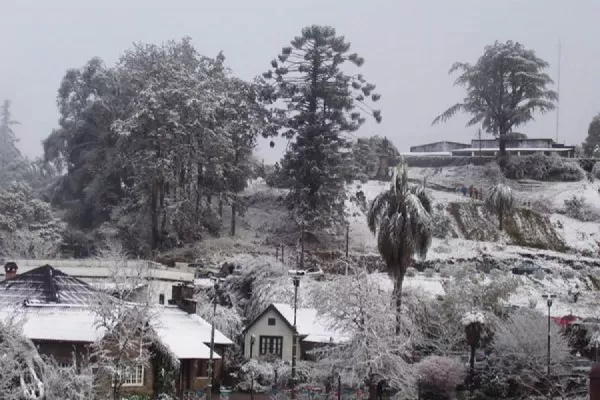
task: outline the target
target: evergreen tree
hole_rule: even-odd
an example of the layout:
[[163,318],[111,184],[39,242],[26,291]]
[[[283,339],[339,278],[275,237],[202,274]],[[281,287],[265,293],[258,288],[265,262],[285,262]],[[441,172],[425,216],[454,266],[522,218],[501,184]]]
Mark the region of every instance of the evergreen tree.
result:
[[559,98],[555,92],[546,87],[554,82],[544,71],[548,66],[547,62],[537,57],[534,51],[527,49],[518,42],[507,41],[506,43],[497,42],[485,48],[484,53],[474,65],[466,63],[455,63],[449,72],[463,71],[455,81],[455,85],[465,87],[467,92],[463,102],[454,105],[433,120],[433,124],[446,121],[460,111],[472,116],[466,126],[481,125],[484,130],[498,137],[500,156],[506,156],[506,144],[513,129],[534,119],[534,112],[544,113],[554,109],[554,102]]
[[594,117],[590,123],[588,130],[588,135],[582,145],[583,149],[585,155],[589,157],[596,157],[600,156],[600,113]]
[[10,181],[19,165],[23,160],[20,152],[16,146],[18,140],[12,128],[12,126],[19,124],[19,122],[13,120],[10,108],[12,103],[8,100],[5,100],[0,109],[0,182],[5,184]]
[[375,86],[367,82],[361,74],[349,75],[342,70],[344,63],[349,62],[360,68],[365,60],[355,53],[350,53],[350,44],[331,27],[314,25],[303,29],[302,35],[294,38],[289,47],[284,47],[277,59],[271,62],[273,69],[262,75],[272,85],[265,88],[264,94],[269,101],[281,100],[276,104],[285,104],[284,108],[277,109],[276,115],[286,137],[295,139],[282,162],[282,167],[294,182],[288,198],[288,203],[298,222],[304,222],[309,229],[338,226],[344,222],[344,202],[345,198],[344,169],[348,166],[351,145],[343,133],[356,131],[365,120],[360,111],[373,115],[377,122],[381,121],[380,111],[371,109],[364,103],[368,99],[376,102],[381,97],[374,93]]

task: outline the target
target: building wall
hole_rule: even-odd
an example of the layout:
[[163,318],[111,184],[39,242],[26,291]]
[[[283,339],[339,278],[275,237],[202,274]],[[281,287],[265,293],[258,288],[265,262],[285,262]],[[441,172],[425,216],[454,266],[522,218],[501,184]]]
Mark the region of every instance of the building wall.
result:
[[[244,340],[244,354],[246,358],[250,358],[251,335],[255,335],[256,339],[253,346],[252,353],[252,358],[256,358],[260,357],[260,336],[283,336],[282,347],[282,359],[285,361],[291,361],[292,357],[293,332],[286,323],[282,320],[278,314],[271,310],[269,310],[246,332]],[[268,326],[268,318],[275,318],[276,322],[275,326]]]
[[54,358],[59,364],[73,363],[74,359],[79,367],[87,361],[90,351],[88,343],[72,342],[39,341],[38,341],[34,341],[34,343],[37,348],[40,355]]
[[410,147],[410,152],[422,153],[437,152],[448,152],[452,150],[466,148],[470,145],[458,143],[443,141],[444,142],[439,142]]
[[[523,139],[521,140],[507,141],[507,147],[516,148],[552,148],[553,139]],[[472,148],[478,149],[480,146],[480,141],[481,143],[481,148],[499,148],[499,141],[496,139],[485,139],[479,140],[477,139],[473,139],[471,145]]]

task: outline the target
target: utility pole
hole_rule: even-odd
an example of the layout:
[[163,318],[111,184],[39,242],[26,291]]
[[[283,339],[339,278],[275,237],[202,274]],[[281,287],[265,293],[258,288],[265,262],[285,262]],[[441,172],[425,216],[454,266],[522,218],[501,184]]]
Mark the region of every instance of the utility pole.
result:
[[347,224],[346,235],[345,252],[346,259],[348,259],[349,253],[349,230],[350,226],[351,225]]
[[293,333],[292,360],[291,381],[292,388],[291,395],[292,400],[296,400],[296,375],[297,353],[297,337],[298,339],[297,330],[297,301],[298,289],[300,281],[300,277],[297,275],[293,277],[294,291],[294,307],[293,328],[294,332]]
[[301,229],[301,235],[300,239],[301,243],[301,247],[300,264],[301,269],[304,269],[304,226],[304,222],[302,222]]
[[559,126],[560,104],[560,100],[561,102],[560,93],[560,85],[561,63],[561,42],[559,37],[558,44],[558,61],[557,84],[557,88],[558,100],[556,106],[556,141],[558,144],[559,136]]
[[483,157],[482,156],[482,150],[481,133],[481,128],[479,128],[478,130],[478,134],[479,152],[479,158]]
[[214,351],[215,329],[215,322],[217,301],[218,281],[215,281],[214,288],[213,311],[211,327],[210,350],[208,369],[209,382],[207,386],[207,398],[210,399],[212,398],[213,376],[214,366],[213,368],[214,360]]

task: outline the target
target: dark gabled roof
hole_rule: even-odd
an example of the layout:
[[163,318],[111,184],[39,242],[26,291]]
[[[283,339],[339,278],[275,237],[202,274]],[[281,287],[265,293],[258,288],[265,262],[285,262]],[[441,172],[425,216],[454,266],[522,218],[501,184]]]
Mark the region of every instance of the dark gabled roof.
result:
[[274,304],[271,304],[257,317],[249,324],[243,329],[242,334],[245,334],[247,331],[249,329],[259,321],[264,315],[270,311],[272,311],[276,313],[285,323],[293,333],[294,329],[293,325],[287,320],[287,319],[278,309]]
[[0,306],[11,306],[22,305],[27,303],[34,304],[59,304],[81,306],[86,306],[91,304],[98,295],[99,291],[90,285],[78,279],[65,274],[49,265],[45,265],[41,267],[36,268],[12,278],[0,282]]

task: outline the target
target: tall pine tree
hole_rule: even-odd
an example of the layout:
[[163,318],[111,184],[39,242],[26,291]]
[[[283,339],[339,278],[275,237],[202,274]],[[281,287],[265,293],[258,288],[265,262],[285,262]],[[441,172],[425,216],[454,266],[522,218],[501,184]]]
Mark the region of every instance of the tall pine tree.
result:
[[349,75],[342,70],[343,63],[348,62],[359,68],[365,60],[356,53],[350,53],[350,45],[343,36],[337,36],[333,27],[313,25],[302,30],[302,34],[291,41],[291,46],[283,48],[277,59],[271,62],[272,69],[262,75],[272,85],[265,88],[266,99],[285,105],[275,111],[286,138],[296,137],[283,159],[282,168],[292,179],[293,185],[288,198],[288,203],[298,223],[304,223],[311,230],[340,226],[345,222],[344,209],[345,191],[344,170],[349,160],[350,143],[344,136],[345,132],[356,131],[365,120],[363,114],[371,115],[380,123],[381,111],[371,109],[365,101],[379,101],[380,95],[373,93],[375,85],[368,83],[361,74]]
[[16,143],[18,140],[12,128],[13,125],[20,124],[16,121],[12,120],[10,108],[12,103],[8,100],[5,100],[2,105],[0,111],[0,170],[5,171],[14,163],[21,160],[21,154],[17,148]]

